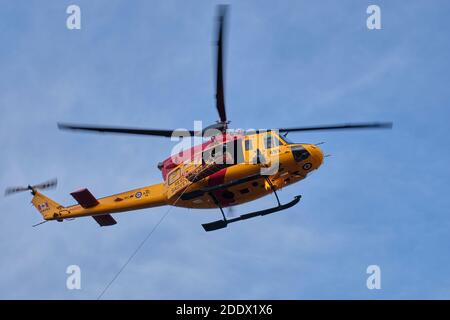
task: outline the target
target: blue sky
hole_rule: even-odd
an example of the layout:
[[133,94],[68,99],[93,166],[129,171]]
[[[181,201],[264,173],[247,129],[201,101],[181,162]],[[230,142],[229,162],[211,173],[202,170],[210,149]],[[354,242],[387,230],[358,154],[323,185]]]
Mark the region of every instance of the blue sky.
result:
[[[448,182],[450,94],[448,1],[333,1],[232,1],[226,64],[226,100],[232,127],[259,128],[379,120],[394,120],[393,131],[321,132],[289,135],[298,142],[326,142],[322,150],[331,155],[320,169],[305,180],[279,193],[284,203],[297,194],[304,195],[300,204],[282,213],[247,221],[217,232],[205,233],[199,224],[217,219],[219,212],[172,208],[165,220],[105,294],[108,299],[310,299],[450,298],[449,211]],[[62,204],[74,203],[69,193],[86,186],[98,197],[159,182],[162,178],[156,164],[168,155],[174,143],[164,138],[67,133],[56,130],[57,121],[169,128],[192,127],[194,119],[215,122],[213,56],[214,2],[208,1],[3,1],[0,10],[0,147],[0,188],[59,177],[58,189],[46,193]],[[117,226],[101,229],[90,217],[31,228],[41,217],[30,205],[30,195],[22,194],[0,199],[0,298],[51,299],[95,299],[146,235],[169,208],[163,207],[116,215]],[[70,31],[65,28],[66,6],[75,3],[82,8],[82,30]],[[82,267],[82,290],[66,290],[66,267],[73,264]],[[382,31],[366,30],[367,5],[379,4],[382,15]],[[381,266],[382,290],[366,289],[366,267],[372,264]],[[239,213],[274,205],[270,197],[235,209]]]

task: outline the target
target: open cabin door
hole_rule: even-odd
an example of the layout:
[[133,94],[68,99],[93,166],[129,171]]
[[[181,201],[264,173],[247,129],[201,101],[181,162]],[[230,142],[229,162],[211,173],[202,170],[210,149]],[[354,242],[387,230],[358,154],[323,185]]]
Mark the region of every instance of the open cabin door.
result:
[[166,178],[168,200],[170,199],[178,194],[192,184],[200,181],[221,170],[239,163],[244,162],[243,145],[243,139],[236,139],[223,143],[214,143],[202,152],[193,156],[191,161],[186,161],[170,171]]

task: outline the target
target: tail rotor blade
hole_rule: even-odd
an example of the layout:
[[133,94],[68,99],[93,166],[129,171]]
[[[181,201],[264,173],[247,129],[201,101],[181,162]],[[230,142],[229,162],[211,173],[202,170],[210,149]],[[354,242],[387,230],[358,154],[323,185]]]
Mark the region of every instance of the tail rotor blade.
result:
[[39,189],[44,190],[42,189],[46,189],[55,188],[57,185],[57,179],[55,178],[50,180],[49,180],[45,182],[32,186],[32,188]]
[[15,193],[26,191],[30,190],[29,189],[28,187],[9,187],[5,189],[5,191],[4,195],[7,196],[8,196]]

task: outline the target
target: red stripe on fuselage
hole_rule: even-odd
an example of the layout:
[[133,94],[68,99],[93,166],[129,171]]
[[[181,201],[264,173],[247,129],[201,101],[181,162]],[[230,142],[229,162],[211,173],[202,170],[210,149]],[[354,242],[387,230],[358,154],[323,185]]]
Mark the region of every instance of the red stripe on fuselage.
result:
[[[225,177],[227,168],[225,168],[209,176],[208,182],[208,186],[217,186],[223,184],[225,180]],[[232,199],[224,198],[222,193],[226,190],[218,190],[212,192],[219,202],[222,207],[224,207],[228,206],[234,202],[235,201],[232,197]]]

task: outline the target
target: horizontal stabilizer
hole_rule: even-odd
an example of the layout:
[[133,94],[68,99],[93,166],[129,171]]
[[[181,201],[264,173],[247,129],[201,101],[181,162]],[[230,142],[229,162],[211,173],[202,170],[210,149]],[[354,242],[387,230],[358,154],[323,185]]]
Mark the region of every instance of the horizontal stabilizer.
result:
[[71,193],[71,194],[78,203],[84,208],[90,208],[95,206],[100,203],[97,200],[88,189],[85,188],[80,190]]
[[92,216],[101,227],[105,226],[109,226],[114,225],[117,223],[115,219],[109,214],[104,214],[106,215],[100,215]]

